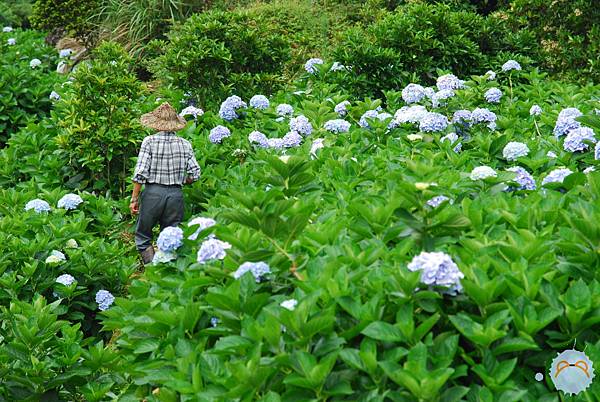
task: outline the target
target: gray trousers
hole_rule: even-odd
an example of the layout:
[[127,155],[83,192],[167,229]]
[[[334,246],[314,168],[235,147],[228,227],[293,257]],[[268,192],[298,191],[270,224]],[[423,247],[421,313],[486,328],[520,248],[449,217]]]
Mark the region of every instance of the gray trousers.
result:
[[184,200],[181,187],[177,186],[167,186],[159,184],[146,184],[140,198],[140,206],[135,235],[135,240],[136,246],[139,251],[143,251],[152,245],[153,238],[152,233],[154,227],[159,222],[161,230],[169,226],[176,226],[181,223],[184,213]]

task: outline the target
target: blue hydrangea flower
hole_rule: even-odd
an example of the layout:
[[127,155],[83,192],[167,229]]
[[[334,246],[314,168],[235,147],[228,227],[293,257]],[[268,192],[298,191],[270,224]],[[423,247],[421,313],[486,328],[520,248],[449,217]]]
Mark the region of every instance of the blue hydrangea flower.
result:
[[529,148],[526,144],[519,142],[510,142],[505,145],[503,152],[503,157],[509,161],[513,161],[521,157],[527,156],[529,152]]
[[169,226],[163,229],[160,233],[158,237],[157,242],[158,249],[164,252],[172,252],[182,246],[183,242],[183,232],[182,228]]
[[594,159],[596,160],[600,160],[600,142],[597,142],[595,146],[594,153]]
[[220,144],[224,138],[226,138],[230,136],[231,135],[231,131],[226,127],[219,125],[218,125],[211,130],[209,136],[209,141],[214,144]]
[[425,87],[424,90],[425,96],[430,99],[432,99],[436,92],[435,88],[431,87]]
[[[197,230],[192,234],[187,238],[191,240],[196,240],[201,232],[206,229],[215,225],[216,225],[216,221],[213,218],[197,217],[188,222],[188,227],[198,226]],[[214,234],[212,234],[208,237],[214,237]]]
[[446,129],[449,123],[447,117],[441,114],[433,112],[428,112],[421,120],[419,126],[420,131],[427,132],[437,132],[442,131]]
[[418,84],[411,83],[406,86],[402,91],[402,99],[408,104],[420,102],[426,95],[424,87]]
[[9,33],[13,31],[13,28],[10,26],[5,26],[4,28],[3,26],[2,32],[7,33]]
[[98,305],[98,307],[100,311],[104,311],[108,309],[113,303],[115,299],[114,296],[108,291],[103,289],[101,290],[100,290],[96,293],[95,300]]
[[[451,132],[441,138],[440,140],[441,142],[445,142],[447,141],[451,143],[452,144],[456,143],[459,139],[458,135],[453,132]],[[458,143],[453,149],[456,153],[460,152],[462,148],[462,144]]]
[[542,185],[544,185],[548,183],[562,183],[565,178],[569,175],[573,173],[570,169],[566,168],[559,168],[552,170],[542,181]]
[[542,113],[542,109],[539,105],[535,104],[531,107],[529,112],[531,116],[538,116]]
[[223,119],[227,121],[231,121],[240,117],[237,112],[240,109],[247,107],[246,103],[238,96],[234,95],[229,97],[221,104],[219,112],[219,116]]
[[585,127],[581,127],[574,129],[570,130],[565,138],[563,146],[564,150],[569,152],[573,152],[584,151],[588,149],[588,145],[586,142],[596,143],[594,132],[591,128]]
[[436,83],[438,90],[453,90],[465,88],[465,82],[452,74],[447,74],[437,78],[437,82]]
[[455,96],[455,92],[451,89],[444,89],[446,90],[441,90],[435,93],[431,98],[432,102],[432,106],[435,108],[439,107],[443,102],[441,101],[444,101]]
[[188,106],[181,111],[179,115],[183,117],[190,115],[195,119],[197,119],[197,117],[201,116],[205,113],[204,112],[203,110],[192,105]]
[[282,139],[283,146],[287,148],[290,148],[299,146],[302,142],[303,137],[301,135],[294,131],[289,131],[291,132],[286,133]]
[[270,148],[279,150],[284,148],[285,146],[283,139],[279,138],[269,138],[268,141],[268,147]]
[[364,128],[369,128],[369,125],[367,119],[372,119],[377,118],[377,117],[379,113],[377,110],[367,110],[361,117],[359,121],[359,126],[363,127]]
[[586,168],[583,171],[584,174],[587,174],[595,171],[596,170],[594,166],[590,166]]
[[219,240],[215,238],[209,238],[202,243],[200,248],[197,254],[197,262],[201,264],[205,264],[208,260],[223,260],[226,256],[226,250],[232,247],[230,243]]
[[346,100],[346,101],[341,102],[335,106],[334,110],[339,116],[344,117],[348,112],[347,107],[350,106],[350,102]]
[[441,195],[439,195],[432,198],[425,203],[432,208],[436,208],[446,201],[451,202],[451,201],[447,196]]
[[335,120],[330,120],[325,123],[324,126],[325,129],[333,133],[344,133],[348,132],[351,126],[352,125],[348,122],[342,119],[333,119]]
[[277,115],[281,117],[288,117],[292,116],[294,112],[294,108],[291,105],[287,104],[281,104],[277,106],[276,111]]
[[16,44],[16,39],[14,38],[10,38],[7,40],[7,44],[10,46],[12,46]]
[[536,183],[532,175],[523,168],[519,166],[515,167],[507,168],[507,172],[508,171],[516,173],[516,177],[512,180],[520,185],[517,187],[509,187],[508,189],[509,191],[520,190],[536,190]]
[[49,204],[45,201],[40,199],[34,199],[30,201],[25,205],[25,211],[32,210],[34,210],[36,213],[49,212],[51,211],[51,208]]
[[255,95],[250,99],[249,103],[250,107],[261,110],[269,109],[270,103],[267,97],[263,95]]
[[263,148],[267,148],[268,146],[268,139],[265,134],[262,133],[258,131],[253,131],[248,135],[248,140],[252,143],[258,144],[259,146]]
[[29,64],[32,69],[37,67],[41,65],[42,64],[41,60],[35,58],[31,60]]
[[447,253],[440,252],[421,252],[419,255],[414,257],[407,267],[411,271],[421,271],[421,276],[420,280],[425,284],[431,286],[441,286],[449,288],[453,291],[460,291],[462,288],[459,281],[465,276]]
[[521,66],[520,65],[517,61],[513,60],[508,60],[508,61],[504,63],[502,67],[502,71],[507,72],[513,70],[521,70]]
[[567,108],[562,110],[559,114],[553,130],[554,135],[557,137],[567,134],[570,130],[575,129],[581,127],[581,124],[574,119],[583,115],[577,108]]
[[394,116],[394,121],[399,124],[410,123],[419,123],[428,113],[427,109],[423,106],[419,105],[413,106],[404,106],[397,111]]
[[312,132],[313,128],[309,120],[305,116],[301,115],[291,119],[289,125],[291,131],[294,131],[304,136],[309,136]]
[[319,58],[311,58],[306,62],[304,67],[307,72],[311,74],[315,74],[318,70],[317,65],[321,65],[325,63],[324,62],[323,60]]
[[261,281],[265,276],[271,272],[269,266],[264,262],[246,262],[241,264],[237,270],[233,274],[234,278],[238,279],[248,272],[250,272],[254,277],[257,283]]
[[468,110],[458,110],[454,112],[452,119],[452,123],[467,128],[471,126],[472,117],[472,113]]
[[71,193],[67,194],[60,199],[57,204],[58,208],[63,208],[67,210],[73,210],[77,208],[82,202],[83,204],[83,200],[79,195]]
[[487,78],[487,80],[491,81],[496,79],[496,73],[494,71],[490,70],[488,70],[485,74],[485,75]]
[[72,275],[68,274],[62,274],[56,278],[55,282],[61,284],[65,286],[69,286],[73,284],[76,280],[75,279]]
[[56,101],[60,100],[61,97],[60,96],[56,91],[52,91],[49,96],[49,99],[52,100],[56,100]]
[[546,155],[549,158],[557,158],[557,155],[552,151],[548,151]]
[[216,327],[220,322],[220,320],[216,317],[211,317],[210,322],[212,327]]
[[487,102],[490,103],[499,103],[502,96],[503,95],[501,90],[497,88],[490,88],[485,92],[484,96]]
[[298,303],[299,302],[295,299],[289,299],[280,303],[280,306],[290,311],[296,310],[295,309],[296,307]]
[[495,177],[497,177],[497,174],[495,170],[488,166],[480,166],[475,168],[474,168],[470,174],[470,179],[474,181],[480,180],[484,180],[488,178]]
[[485,108],[477,108],[472,111],[471,115],[471,119],[474,124],[487,123],[488,127],[493,130],[496,126],[496,121],[497,117],[496,114]]

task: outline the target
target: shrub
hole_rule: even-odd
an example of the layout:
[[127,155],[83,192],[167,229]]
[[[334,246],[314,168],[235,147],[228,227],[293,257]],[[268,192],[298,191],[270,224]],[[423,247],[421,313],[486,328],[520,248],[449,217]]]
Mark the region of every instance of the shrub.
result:
[[92,31],[92,25],[89,18],[94,14],[99,4],[99,0],[36,0],[34,4],[30,20],[33,27],[40,30],[51,31],[57,29],[64,30],[67,35],[74,36],[85,39],[90,39],[90,35]]
[[[0,33],[0,52],[2,56],[0,60],[0,146],[1,148],[11,135],[33,118],[42,117],[49,112],[51,104],[49,97],[54,85],[64,79],[55,72],[57,55],[55,51],[43,43],[43,36],[35,31],[22,31],[17,29],[9,33]],[[32,68],[29,63],[34,59],[42,61],[39,66]],[[11,37],[17,42],[13,45],[7,44]]]
[[506,13],[517,29],[526,28],[535,33],[543,58],[543,66],[549,70],[572,79],[589,79],[596,80],[600,79],[600,9],[596,3],[585,0],[568,1],[562,0],[553,1],[533,0],[519,0],[511,2],[511,9]]
[[56,105],[56,123],[59,130],[56,140],[66,163],[80,171],[81,188],[89,187],[99,190],[123,191],[131,168],[130,158],[135,156],[145,133],[139,122],[143,104],[146,99],[144,87],[136,78],[132,70],[131,59],[121,47],[111,42],[105,42],[93,52],[93,61],[81,64],[73,75],[74,81],[64,88],[63,97]]
[[248,97],[258,92],[270,93],[282,84],[281,74],[290,56],[290,43],[270,26],[249,13],[240,11],[238,12],[209,12],[193,16],[182,25],[176,26],[168,35],[169,41],[164,44],[165,49],[164,54],[153,60],[150,67],[156,76],[186,91],[190,91],[204,102],[215,104],[229,95],[234,91],[241,96]]
[[32,0],[4,0],[0,5],[0,26],[7,26],[27,28],[29,25],[29,17],[32,11]]
[[484,72],[489,69],[499,50],[518,52],[524,55],[533,54],[530,47],[531,37],[525,30],[516,34],[508,33],[502,21],[483,17],[469,11],[452,11],[449,6],[440,4],[432,5],[415,3],[402,7],[366,28],[356,27],[352,28],[345,34],[345,38],[335,51],[336,60],[353,67],[354,74],[349,75],[346,84],[358,88],[358,94],[380,96],[382,89],[399,88],[403,86],[415,77],[427,83],[432,83],[438,69],[450,70],[461,77]]

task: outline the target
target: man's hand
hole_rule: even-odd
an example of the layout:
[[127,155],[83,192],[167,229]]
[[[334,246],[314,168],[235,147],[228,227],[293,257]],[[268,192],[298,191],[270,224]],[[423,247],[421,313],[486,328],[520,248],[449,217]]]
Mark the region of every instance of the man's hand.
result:
[[135,215],[139,213],[139,201],[136,199],[132,199],[129,206],[132,215]]
[[185,181],[186,185],[187,183],[188,185],[193,183],[194,181],[192,177],[190,176],[188,176]]

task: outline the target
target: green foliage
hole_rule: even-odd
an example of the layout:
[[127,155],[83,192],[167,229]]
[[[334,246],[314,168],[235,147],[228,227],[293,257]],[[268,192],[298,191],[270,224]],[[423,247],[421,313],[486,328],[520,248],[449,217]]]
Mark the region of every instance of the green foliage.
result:
[[[0,147],[4,145],[11,135],[33,118],[42,117],[49,112],[51,104],[49,97],[54,85],[64,80],[55,72],[57,56],[54,50],[43,43],[43,36],[35,31],[23,31],[16,29],[9,33],[0,33],[0,51],[2,55],[0,62]],[[41,61],[41,65],[31,69],[29,62],[36,58]],[[8,38],[16,39],[16,45],[8,45]]]
[[282,84],[281,74],[290,54],[289,42],[256,16],[246,12],[209,12],[192,16],[183,24],[175,27],[169,34],[169,42],[164,44],[164,53],[152,62],[151,69],[159,78],[181,89],[192,93],[205,103],[215,104],[234,92],[245,97],[251,96],[258,92],[271,93]]
[[93,54],[94,58],[91,62],[81,65],[73,75],[74,81],[60,91],[62,98],[56,105],[56,124],[59,130],[55,140],[65,163],[79,170],[80,188],[90,187],[96,190],[122,192],[131,168],[131,158],[137,154],[138,148],[145,133],[139,122],[146,96],[144,88],[133,73],[131,60],[121,47],[111,42],[106,42],[99,46]]
[[346,32],[342,41],[335,51],[335,60],[352,67],[355,74],[351,74],[342,81],[344,85],[363,96],[380,96],[384,89],[401,88],[415,78],[430,84],[436,76],[436,69],[448,70],[459,76],[482,73],[489,69],[492,62],[497,59],[499,51],[517,52],[522,55],[532,54],[531,44],[532,38],[525,29],[513,35],[501,20],[486,18],[469,11],[453,11],[449,6],[440,4],[432,5],[416,3],[400,7],[382,19],[364,28],[355,26]]
[[8,26],[25,28],[29,26],[29,17],[32,11],[32,0],[4,0],[0,5],[0,26]]
[[31,24],[35,29],[50,31],[57,29],[64,30],[67,34],[86,39],[90,39],[90,35],[92,31],[92,25],[89,19],[95,12],[100,3],[100,0],[35,0],[30,18]]
[[600,10],[594,2],[584,0],[574,1],[559,0],[550,2],[539,0],[519,0],[511,2],[511,8],[507,13],[514,25],[518,28],[525,28],[531,30],[536,36],[543,58],[543,66],[550,71],[557,73],[570,79],[589,79],[597,81],[600,76],[600,26],[598,22],[600,18]]

